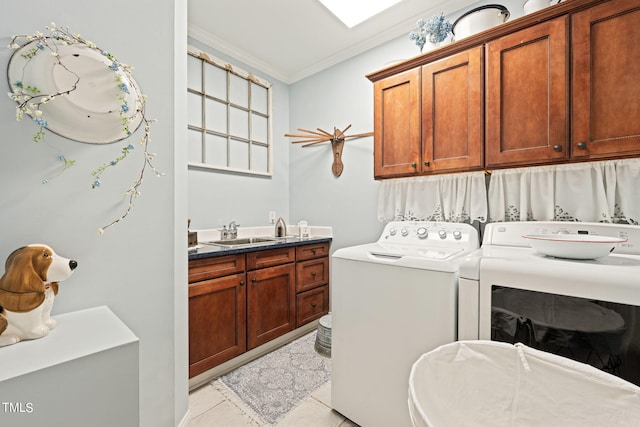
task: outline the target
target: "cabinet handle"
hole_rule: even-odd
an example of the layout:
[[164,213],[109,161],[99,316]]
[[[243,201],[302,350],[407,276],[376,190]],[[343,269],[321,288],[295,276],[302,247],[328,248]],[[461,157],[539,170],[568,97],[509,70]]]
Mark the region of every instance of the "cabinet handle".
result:
[[553,147],[554,151],[559,152],[563,151],[562,150],[562,146],[560,145],[554,145]]
[[310,274],[314,277],[316,276],[316,272],[315,271]]
[[312,303],[312,307],[315,308],[316,307],[316,303]]
[[587,148],[587,143],[585,142],[579,142],[577,145],[578,148],[582,150]]
[[244,281],[240,281],[240,286],[244,286],[245,284],[245,282]]
[[252,280],[253,283],[257,282],[257,281],[256,277],[253,277]]
[[316,253],[316,249],[314,249],[316,248],[312,249],[312,254],[315,255]]
[[410,166],[413,168],[417,168],[417,164],[414,162],[412,162]]
[[430,166],[430,162],[429,161],[425,161],[424,164],[424,166],[428,166],[426,167]]

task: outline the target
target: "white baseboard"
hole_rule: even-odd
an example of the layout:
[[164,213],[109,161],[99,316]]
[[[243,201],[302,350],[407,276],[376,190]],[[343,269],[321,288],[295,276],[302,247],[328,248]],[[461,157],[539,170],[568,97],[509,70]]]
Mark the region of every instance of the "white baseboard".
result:
[[177,427],[187,427],[189,424],[191,420],[191,412],[188,408],[184,416],[181,421],[178,425]]

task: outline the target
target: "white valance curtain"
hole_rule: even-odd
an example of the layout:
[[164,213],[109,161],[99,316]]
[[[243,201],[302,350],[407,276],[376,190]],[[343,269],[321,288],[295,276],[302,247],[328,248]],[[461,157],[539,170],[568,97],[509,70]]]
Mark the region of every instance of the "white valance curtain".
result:
[[487,192],[484,172],[477,172],[383,180],[380,185],[378,207],[378,219],[382,221],[421,220],[454,222],[489,221],[569,221],[592,222],[626,222],[639,225],[640,219],[640,158],[498,170],[492,172]]
[[487,215],[487,192],[484,172],[465,173],[382,180],[379,192],[378,215],[379,221],[422,220],[452,222],[470,222],[475,220],[486,221]]
[[488,193],[490,217],[490,221],[535,221],[626,222],[637,224],[640,219],[640,159],[625,159],[619,160],[500,170],[492,171]]

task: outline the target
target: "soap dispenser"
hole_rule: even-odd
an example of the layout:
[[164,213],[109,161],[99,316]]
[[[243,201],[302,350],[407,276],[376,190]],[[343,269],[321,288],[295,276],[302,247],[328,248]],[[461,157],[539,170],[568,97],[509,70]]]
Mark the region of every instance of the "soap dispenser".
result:
[[278,237],[286,237],[286,226],[285,222],[281,216],[277,221],[275,227],[275,236]]

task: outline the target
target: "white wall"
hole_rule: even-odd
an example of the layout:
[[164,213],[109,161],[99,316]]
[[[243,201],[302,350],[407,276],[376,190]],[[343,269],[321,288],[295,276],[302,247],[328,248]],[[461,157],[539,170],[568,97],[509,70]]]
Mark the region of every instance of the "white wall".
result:
[[[308,220],[311,225],[333,225],[334,238],[331,251],[347,246],[376,241],[385,225],[377,220],[378,184],[373,178],[373,137],[346,141],[342,157],[345,169],[338,179],[331,173],[332,153],[329,143],[303,148],[298,145],[290,145],[291,195],[291,218],[294,223],[300,220]],[[364,75],[385,67],[398,60],[404,60],[420,54],[419,50],[409,38],[407,34],[291,85],[290,120],[292,130],[296,128],[314,129],[319,127],[332,132],[334,126],[342,129],[352,123],[351,129],[346,134],[373,131],[373,84]],[[511,20],[522,15],[522,3],[518,0],[500,1],[511,11]],[[496,2],[482,1],[447,17],[452,22],[465,11],[481,5]]]
[[[292,224],[305,219],[312,225],[333,226],[334,238],[332,249],[377,240],[384,225],[376,219],[379,182],[373,181],[373,137],[346,141],[343,154],[344,170],[339,178],[334,177],[331,171],[333,156],[329,143],[304,148],[290,143],[291,139],[283,137],[284,133],[300,128],[311,129],[319,128],[332,131],[334,126],[342,129],[352,123],[349,133],[373,132],[373,84],[364,76],[396,61],[410,58],[419,54],[419,50],[409,38],[407,34],[289,86],[216,50],[212,41],[208,46],[206,40],[189,39],[190,44],[254,73],[274,83],[274,177],[265,178],[189,169],[189,216],[192,220],[192,228],[215,228],[234,220],[246,226],[266,225],[269,211],[273,210]],[[522,16],[522,3],[518,0],[508,0],[501,2],[509,8],[512,18]],[[484,0],[448,17],[452,22],[465,11],[491,1]]]
[[[342,157],[344,168],[342,175],[336,178],[332,173],[333,154],[330,143],[320,144],[303,148],[299,145],[291,144],[290,151],[292,221],[306,220],[312,225],[329,225],[333,227],[334,240],[332,244],[332,250],[347,246],[377,240],[384,225],[376,219],[379,182],[373,180],[373,136],[345,141]],[[373,131],[373,85],[364,75],[385,66],[388,62],[399,59],[406,59],[418,53],[404,40],[397,39],[293,84],[291,88],[291,127],[311,129],[320,128],[332,132],[334,126],[342,130],[351,123],[346,135]]]
[[189,168],[188,214],[192,221],[191,229],[217,228],[234,220],[243,226],[259,226],[268,225],[269,211],[275,211],[277,216],[282,216],[285,220],[289,221],[289,188],[290,184],[288,139],[283,136],[288,130],[289,120],[289,86],[274,78],[218,51],[204,42],[189,38],[190,44],[272,83],[273,123],[273,177],[264,177]]
[[174,320],[173,341],[175,358],[174,363],[174,421],[173,426],[178,426],[188,416],[188,291],[187,282],[188,260],[184,255],[187,244],[184,237],[184,221],[187,214],[187,151],[185,147],[187,137],[186,133],[187,123],[187,48],[186,44],[187,36],[187,0],[178,0],[173,2],[175,11],[174,24],[174,62],[173,66],[174,74],[174,112],[173,163],[175,172],[173,186],[173,218],[174,225],[173,236],[174,240],[173,251],[174,268],[172,285],[174,290]]
[[[20,123],[15,121],[15,103],[5,95],[0,103],[1,156],[0,163],[0,260],[4,260],[12,250],[29,243],[42,242],[50,244],[62,255],[76,259],[79,265],[74,275],[61,285],[53,313],[62,313],[106,304],[140,337],[140,389],[141,425],[151,427],[176,426],[187,410],[187,349],[185,336],[187,323],[186,270],[187,261],[184,228],[186,221],[186,151],[183,155],[186,136],[186,120],[177,113],[186,109],[185,49],[186,39],[186,1],[153,0],[94,2],[75,0],[34,0],[6,4],[0,18],[0,70],[6,70],[11,51],[5,48],[13,34],[33,34],[53,22],[83,36],[135,68],[134,76],[148,98],[147,114],[159,120],[152,128],[151,151],[158,153],[154,164],[167,175],[159,179],[148,173],[130,217],[98,236],[97,229],[118,216],[126,206],[122,193],[132,184],[142,163],[139,146],[130,158],[103,175],[102,186],[95,190],[90,189],[92,169],[117,156],[128,141],[101,146],[76,143],[47,132],[43,143],[31,142],[37,127],[27,119]],[[59,165],[56,159],[59,153],[77,161],[76,165],[45,185],[41,181],[55,174]],[[139,133],[130,140],[136,146]]]

